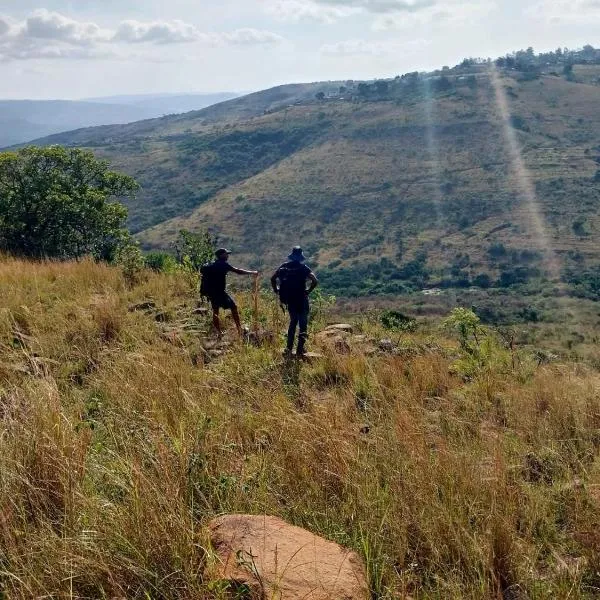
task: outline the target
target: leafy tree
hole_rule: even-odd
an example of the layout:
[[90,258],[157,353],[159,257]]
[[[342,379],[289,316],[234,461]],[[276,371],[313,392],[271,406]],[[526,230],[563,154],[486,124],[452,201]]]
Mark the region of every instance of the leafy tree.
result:
[[317,100],[322,101],[323,101],[325,97],[325,93],[323,91],[319,91],[315,96]]
[[388,94],[389,90],[389,84],[387,81],[383,80],[379,80],[375,82],[375,84],[376,90],[379,95],[384,95]]
[[217,238],[207,231],[203,231],[196,233],[181,229],[178,238],[173,245],[176,253],[178,263],[183,266],[194,272],[198,272],[203,265],[214,259],[214,254],[216,250]]
[[139,187],[131,177],[108,170],[108,162],[97,160],[90,151],[53,146],[48,148],[30,147],[14,152],[0,153],[0,249],[19,255],[38,257],[75,258],[90,254],[100,258],[114,258],[115,249],[129,237],[124,227],[127,214],[126,208],[114,199],[132,195]]
[[359,95],[364,97],[368,96],[370,91],[370,86],[366,83],[362,82],[358,84],[358,91]]

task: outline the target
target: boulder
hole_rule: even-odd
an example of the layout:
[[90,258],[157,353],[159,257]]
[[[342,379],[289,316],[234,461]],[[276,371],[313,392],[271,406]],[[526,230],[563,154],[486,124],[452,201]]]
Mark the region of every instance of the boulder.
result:
[[304,529],[293,526],[278,518],[270,516],[226,515],[213,520],[209,525],[212,545],[218,559],[214,573],[210,574],[214,579],[229,582],[232,589],[244,588],[252,591],[252,597],[263,599],[296,600],[366,600],[369,596],[364,566],[357,554],[334,543],[317,536]]
[[335,324],[331,325],[326,328],[326,331],[336,331],[340,332],[340,331],[348,333],[352,333],[353,331],[353,326],[349,324],[345,324],[341,323],[342,324]]
[[393,344],[392,340],[388,339],[382,339],[379,343],[379,349],[384,352],[389,353],[390,353],[394,352],[395,348],[394,344]]

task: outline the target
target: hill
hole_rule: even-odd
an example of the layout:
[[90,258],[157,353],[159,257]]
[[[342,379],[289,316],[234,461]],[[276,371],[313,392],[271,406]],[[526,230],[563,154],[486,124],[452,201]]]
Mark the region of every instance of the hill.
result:
[[177,94],[173,93],[157,94],[118,95],[114,96],[91,98],[85,101],[132,106],[137,107],[145,112],[148,118],[197,110],[235,98],[242,94],[229,92],[221,93],[200,93]]
[[23,143],[36,138],[74,129],[118,123],[125,123],[158,117],[168,114],[186,112],[202,108],[235,97],[237,94],[196,94],[174,95],[119,96],[78,101],[51,100],[45,101],[21,100],[0,100],[0,147]]
[[[421,320],[413,333],[383,330],[375,315],[348,315],[355,333],[333,343],[315,334],[312,343],[325,357],[311,364],[282,361],[278,338],[286,327],[270,295],[260,298],[260,326],[275,334],[274,341],[260,346],[234,344],[219,352],[207,334],[209,316],[197,310],[195,289],[184,276],[146,273],[136,281],[125,279],[118,269],[91,262],[37,263],[0,258],[0,474],[0,595],[9,598],[226,598],[226,590],[210,573],[215,556],[207,542],[210,518],[227,513],[273,514],[356,550],[366,562],[372,598],[594,598],[599,587],[600,465],[598,372],[585,363],[557,360],[543,365],[533,350],[503,343],[493,330],[481,330],[463,339]],[[332,316],[320,308],[311,325],[313,335],[323,329]],[[251,298],[241,293],[239,300],[245,318],[250,317]]]
[[106,127],[56,136],[44,141],[87,146],[142,182],[143,192],[131,206],[130,224],[146,248],[166,248],[179,229],[214,228],[237,253],[237,259],[259,268],[271,268],[293,243],[303,243],[332,290],[345,295],[397,294],[428,288],[508,288],[532,284],[539,293],[541,278],[567,287],[570,293],[596,298],[600,289],[597,270],[600,142],[600,86],[593,83],[594,64],[576,65],[565,75],[552,66],[534,70],[467,61],[457,68],[426,74],[413,73],[387,81],[314,84],[310,86],[285,86],[234,100],[197,112],[120,127]]

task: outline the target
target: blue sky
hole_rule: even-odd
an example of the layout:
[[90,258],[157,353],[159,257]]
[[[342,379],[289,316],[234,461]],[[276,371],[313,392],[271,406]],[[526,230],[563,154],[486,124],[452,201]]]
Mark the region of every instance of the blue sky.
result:
[[248,91],[288,82],[386,77],[410,71],[453,65],[465,56],[494,56],[531,45],[539,51],[564,46],[576,48],[588,43],[600,47],[600,0],[217,0],[0,0],[0,98],[71,98],[130,93]]

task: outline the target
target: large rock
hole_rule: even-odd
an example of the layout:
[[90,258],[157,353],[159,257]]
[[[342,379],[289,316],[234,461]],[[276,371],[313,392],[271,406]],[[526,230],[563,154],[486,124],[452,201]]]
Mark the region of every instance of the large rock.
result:
[[349,324],[340,323],[338,324],[329,325],[326,329],[326,330],[333,331],[351,333],[353,332],[353,326]]
[[226,515],[210,522],[211,539],[218,561],[216,573],[210,574],[217,579],[230,582],[233,588],[247,587],[256,598],[274,600],[366,600],[368,596],[368,587],[363,563],[356,553],[315,535],[304,529],[290,525],[279,518],[268,516]]

